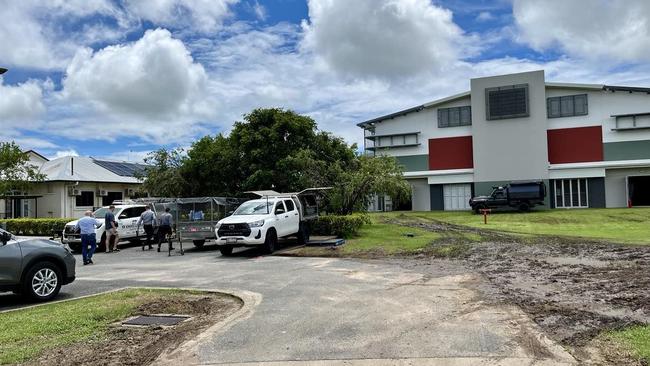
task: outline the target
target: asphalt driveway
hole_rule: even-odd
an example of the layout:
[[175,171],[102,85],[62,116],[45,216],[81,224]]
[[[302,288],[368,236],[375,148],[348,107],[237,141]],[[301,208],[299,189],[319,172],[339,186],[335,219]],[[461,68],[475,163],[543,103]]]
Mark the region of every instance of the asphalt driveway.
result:
[[[141,250],[137,247],[110,254],[97,254],[93,266],[78,266],[77,281],[63,288],[60,298],[69,298],[127,286],[185,287],[247,291],[257,294],[260,299],[248,318],[234,324],[220,334],[203,339],[198,343],[196,359],[201,364],[220,364],[268,362],[302,364],[360,364],[473,364],[480,363],[506,365],[572,363],[571,356],[543,335],[532,321],[517,307],[490,303],[484,299],[479,289],[484,283],[482,278],[456,263],[443,261],[424,266],[409,260],[376,261],[268,256],[260,257],[255,250],[239,251],[234,257],[223,257],[215,250],[190,250],[183,256]],[[0,310],[25,305],[19,297],[0,294]]]

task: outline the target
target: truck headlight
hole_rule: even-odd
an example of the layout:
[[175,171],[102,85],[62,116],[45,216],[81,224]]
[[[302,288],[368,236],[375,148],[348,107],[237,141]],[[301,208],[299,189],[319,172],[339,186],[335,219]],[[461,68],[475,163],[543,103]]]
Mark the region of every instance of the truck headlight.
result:
[[252,228],[256,227],[260,227],[264,225],[264,220],[258,220],[260,221],[251,222],[253,223],[248,223],[249,227]]
[[218,230],[220,228],[221,224],[221,223],[218,222],[215,226],[215,229]]

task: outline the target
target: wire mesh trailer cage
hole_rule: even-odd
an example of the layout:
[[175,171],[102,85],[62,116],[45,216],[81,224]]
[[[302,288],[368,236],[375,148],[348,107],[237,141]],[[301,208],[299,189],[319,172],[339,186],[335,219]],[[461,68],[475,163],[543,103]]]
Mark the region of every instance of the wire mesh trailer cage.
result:
[[181,241],[187,240],[192,241],[195,246],[202,247],[208,239],[215,239],[215,234],[214,229],[217,222],[228,215],[232,211],[238,207],[244,200],[228,197],[193,197],[189,198],[178,198],[175,200],[177,212],[177,233]]

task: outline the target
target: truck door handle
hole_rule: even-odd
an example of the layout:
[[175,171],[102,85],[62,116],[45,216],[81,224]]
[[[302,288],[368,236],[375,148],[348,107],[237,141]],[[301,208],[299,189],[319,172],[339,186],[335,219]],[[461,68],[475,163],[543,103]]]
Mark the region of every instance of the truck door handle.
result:
[[293,214],[297,216],[299,214],[297,213]]
[[285,214],[285,218],[288,218],[290,216],[286,215]]

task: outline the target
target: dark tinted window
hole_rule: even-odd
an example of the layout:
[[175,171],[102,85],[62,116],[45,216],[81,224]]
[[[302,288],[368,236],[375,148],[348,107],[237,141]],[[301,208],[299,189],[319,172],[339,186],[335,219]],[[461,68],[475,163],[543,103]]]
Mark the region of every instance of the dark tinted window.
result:
[[441,108],[438,109],[438,126],[439,128],[460,126],[471,125],[471,106],[461,106],[463,107]]
[[555,97],[551,97],[547,98],[547,114],[548,118],[553,118],[586,115],[588,114],[588,109],[587,94],[583,94],[579,95],[575,95]]
[[77,206],[90,207],[94,206],[94,192],[92,191],[82,191],[80,196],[76,196],[76,200],[75,205]]
[[294,202],[291,200],[285,200],[284,202],[287,209],[287,212],[293,211],[294,209]]
[[506,86],[486,89],[486,119],[490,120],[523,117],[529,116],[528,93],[528,84],[521,84],[519,85]]
[[129,218],[138,217],[145,211],[145,207],[131,207],[133,208],[128,208],[122,211],[119,216],[121,218]]

